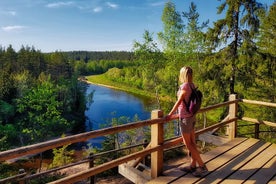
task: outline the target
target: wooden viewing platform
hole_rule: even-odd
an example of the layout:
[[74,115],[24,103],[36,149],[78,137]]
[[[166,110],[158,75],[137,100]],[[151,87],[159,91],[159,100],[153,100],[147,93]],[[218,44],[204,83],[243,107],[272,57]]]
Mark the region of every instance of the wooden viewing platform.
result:
[[[212,125],[203,128],[196,131],[196,134],[200,139],[217,146],[210,151],[202,154],[202,158],[206,164],[209,171],[203,178],[197,178],[180,170],[183,164],[165,166],[163,156],[165,151],[178,146],[183,143],[182,137],[178,137],[165,140],[165,124],[173,120],[178,119],[177,115],[168,120],[165,118],[162,110],[154,110],[151,115],[151,119],[115,126],[60,138],[17,148],[0,152],[0,162],[5,162],[11,159],[16,159],[29,155],[42,153],[42,152],[66,145],[83,142],[93,138],[113,134],[144,127],[150,127],[150,131],[151,139],[147,147],[138,151],[125,155],[98,165],[94,165],[93,157],[86,158],[78,162],[68,164],[64,166],[33,174],[20,169],[18,174],[2,179],[0,176],[0,183],[6,183],[15,182],[24,184],[33,179],[37,179],[65,168],[69,168],[77,165],[90,162],[88,168],[71,174],[66,175],[62,178],[50,182],[50,184],[57,184],[85,182],[89,180],[91,184],[94,184],[94,176],[115,167],[119,167],[119,173],[127,178],[134,183],[140,184],[187,183],[229,183],[233,184],[240,183],[276,183],[276,144],[274,144],[259,140],[259,134],[263,132],[260,126],[267,126],[271,127],[270,134],[273,140],[276,126],[275,118],[270,121],[243,116],[238,118],[238,104],[242,103],[273,108],[276,108],[276,103],[265,102],[242,99],[237,99],[235,94],[229,95],[229,101],[207,107],[201,108],[199,113],[205,113],[222,107],[228,109],[228,115],[221,121],[212,123]],[[253,127],[249,133],[255,138],[242,138],[237,136],[238,121],[249,122]],[[141,161],[150,155],[150,167],[147,168]],[[224,135],[216,136],[212,134],[220,129]],[[141,171],[139,166],[143,165],[145,169]],[[115,149],[109,151],[119,151]],[[146,169],[147,173],[143,172]]]
[[267,183],[276,183],[276,144],[266,142],[251,138],[235,138],[235,139],[202,155],[202,157],[206,164],[209,171],[203,178],[199,178],[195,177],[191,174],[184,172],[179,169],[184,165],[171,165],[170,168],[164,169],[163,175],[159,177],[148,182],[148,184],[164,184],[171,183],[175,184],[179,183],[204,183],[208,184],[213,183],[228,183],[232,184],[241,183],[258,183],[262,184]]

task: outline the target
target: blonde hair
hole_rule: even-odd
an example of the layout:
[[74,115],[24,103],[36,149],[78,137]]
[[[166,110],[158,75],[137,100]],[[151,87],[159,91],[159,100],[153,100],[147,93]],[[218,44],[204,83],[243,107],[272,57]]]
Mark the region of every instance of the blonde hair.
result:
[[181,83],[188,82],[193,82],[193,71],[191,67],[187,66],[188,67],[182,67],[180,70],[179,80]]

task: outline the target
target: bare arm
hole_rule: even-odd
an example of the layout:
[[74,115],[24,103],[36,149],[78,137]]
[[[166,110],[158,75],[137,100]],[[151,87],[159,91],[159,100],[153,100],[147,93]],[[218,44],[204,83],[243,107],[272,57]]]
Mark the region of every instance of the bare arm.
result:
[[177,100],[174,105],[169,114],[167,115],[170,116],[175,113],[178,107],[182,101],[183,101],[186,94],[186,91],[185,90],[181,90]]

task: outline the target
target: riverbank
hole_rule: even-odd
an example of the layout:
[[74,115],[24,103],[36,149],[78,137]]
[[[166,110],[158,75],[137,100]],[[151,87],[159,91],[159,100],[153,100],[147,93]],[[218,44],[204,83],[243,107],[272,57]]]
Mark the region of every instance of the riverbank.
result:
[[171,101],[171,98],[167,96],[156,96],[155,90],[151,91],[146,91],[136,88],[129,86],[128,85],[112,81],[105,77],[104,74],[99,74],[101,75],[95,75],[85,76],[85,78],[81,80],[83,81],[90,84],[98,85],[114,89],[123,91],[139,96],[141,96],[149,98],[154,99],[158,98],[160,101],[164,101],[168,102]]

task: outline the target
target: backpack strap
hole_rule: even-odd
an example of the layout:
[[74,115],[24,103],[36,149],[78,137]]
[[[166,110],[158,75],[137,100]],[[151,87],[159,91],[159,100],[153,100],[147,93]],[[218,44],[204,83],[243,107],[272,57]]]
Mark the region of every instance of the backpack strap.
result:
[[[191,94],[193,93],[191,92],[188,102],[188,104],[185,100],[185,98],[183,101],[186,107],[186,109],[189,113],[190,111],[189,110],[190,102]],[[194,90],[194,87],[193,89],[190,83],[188,83],[191,90],[192,91]]]

